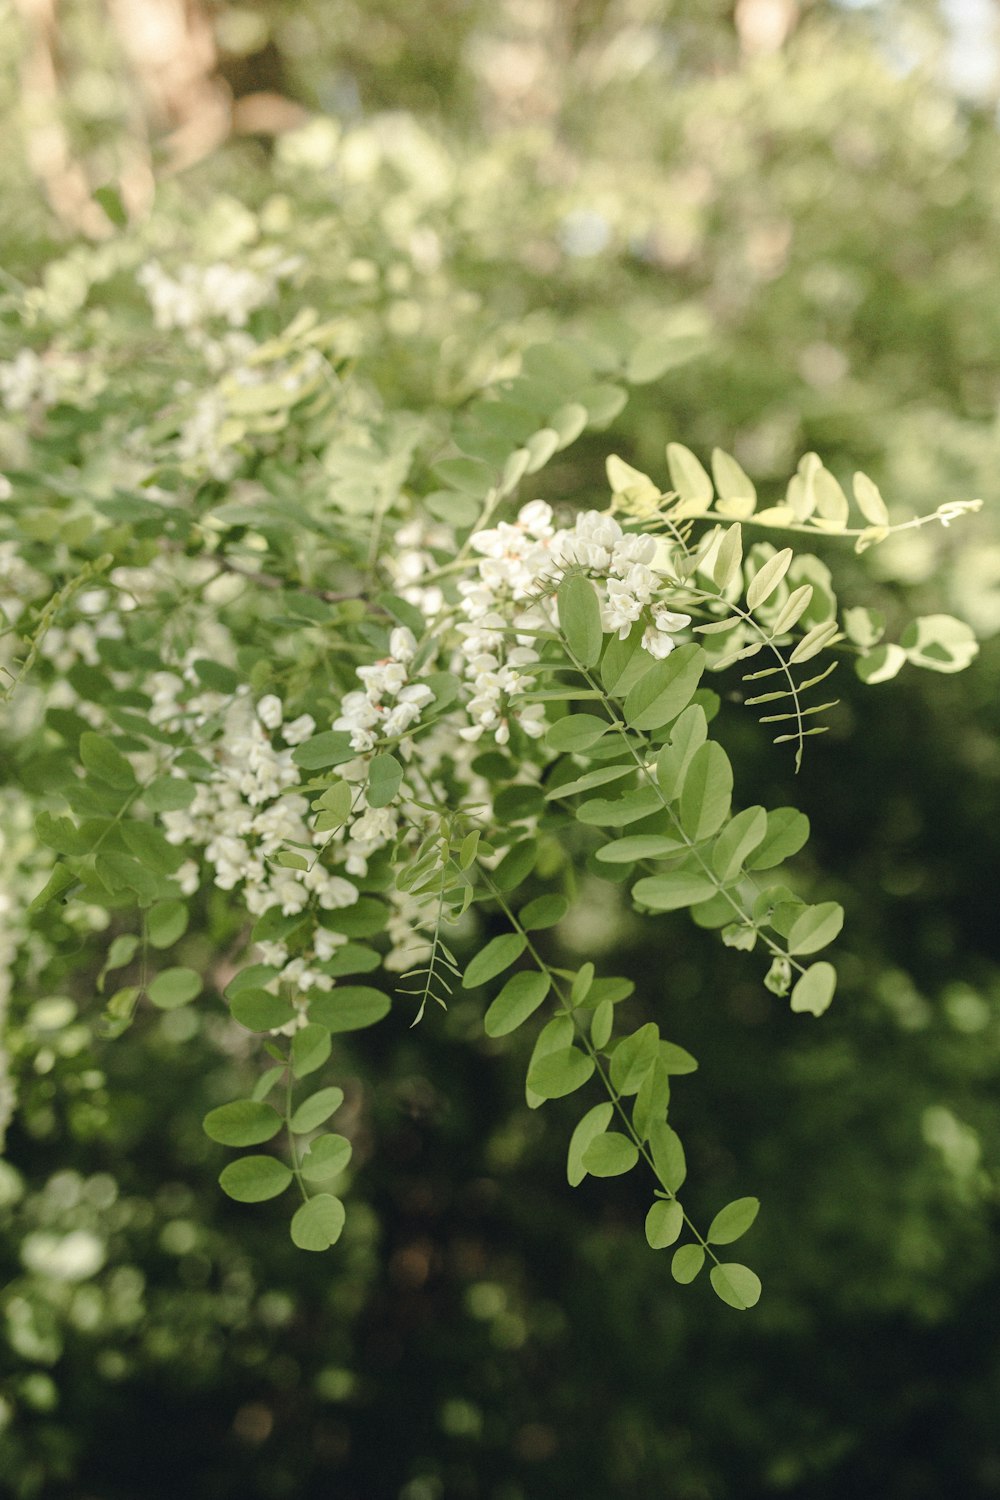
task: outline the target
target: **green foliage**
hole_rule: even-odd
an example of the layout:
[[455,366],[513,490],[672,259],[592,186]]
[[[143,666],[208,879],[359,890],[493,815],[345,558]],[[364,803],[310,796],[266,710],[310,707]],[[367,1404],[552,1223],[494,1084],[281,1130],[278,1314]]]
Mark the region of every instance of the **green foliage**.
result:
[[[856,97],[802,53],[772,97],[752,69],[689,76],[654,94],[640,68],[624,111],[614,68],[563,139],[591,139],[566,200],[601,200],[616,248],[595,260],[563,254],[549,162],[530,138],[463,147],[413,123],[314,124],[277,142],[271,176],[243,202],[165,188],[150,219],[131,223],[110,191],[96,199],[117,230],[100,246],[60,246],[3,291],[4,372],[38,367],[28,394],[0,423],[4,563],[5,785],[36,823],[11,841],[15,987],[9,1033],[31,1133],[64,1116],[87,1154],[118,1115],[87,1104],[83,1056],[99,1036],[158,1068],[204,1026],[226,1077],[188,1080],[209,1140],[224,1148],[274,1144],[221,1170],[226,1195],[261,1204],[296,1183],[293,1245],[317,1253],[339,1244],[337,1275],[352,1276],[395,1095],[418,1098],[406,1026],[462,1043],[470,1060],[528,1051],[527,1105],[561,1100],[533,1140],[569,1139],[567,1179],[629,1178],[583,1189],[639,1226],[653,1249],[671,1248],[673,1274],[742,1311],[761,1296],[756,1273],[714,1255],[753,1223],[758,1200],[738,1197],[711,1217],[703,1197],[750,1169],[766,1108],[708,1128],[698,1111],[727,1096],[727,1054],[775,1004],[819,1017],[831,1004],[838,975],[821,953],[851,913],[845,979],[873,1005],[883,969],[865,948],[866,908],[887,909],[874,868],[828,869],[830,783],[845,817],[898,820],[885,846],[905,844],[908,812],[862,755],[842,774],[848,728],[867,712],[846,685],[847,712],[816,692],[840,661],[862,682],[931,706],[978,650],[971,627],[936,608],[986,608],[962,583],[975,550],[937,533],[977,504],[939,500],[991,473],[968,410],[940,410],[941,339],[912,288],[925,280],[882,261],[888,294],[850,237],[884,232],[887,206],[827,151]],[[915,191],[963,168],[960,141],[936,145],[922,125],[886,175]],[[951,346],[985,336],[961,309],[975,280],[975,247],[938,225],[956,260]],[[842,1097],[848,1019],[832,1040],[797,1041],[790,1055],[826,1058],[818,1095]],[[759,270],[762,225],[777,242],[805,196],[787,275]],[[795,792],[827,830],[798,866],[810,823],[788,800],[783,744],[809,769]],[[895,347],[927,372],[920,399],[871,335],[892,309]],[[612,159],[649,114],[658,143],[625,172]],[[490,1169],[524,1154],[516,1118],[489,1139]],[[208,294],[220,263],[250,299],[230,314]],[[745,1066],[758,1090],[787,1064],[768,1026],[772,1055]],[[931,1212],[906,1229],[912,1264],[938,1231]],[[709,1060],[703,1090],[677,1085],[696,1065],[663,1025]],[[739,699],[777,736],[778,755],[765,761]],[[700,305],[662,311],[664,271]],[[674,133],[683,140],[684,170],[653,167]],[[840,352],[852,374],[825,387],[800,372],[836,366]],[[191,1172],[222,1153],[181,1138]],[[671,237],[703,247],[677,277]],[[326,1191],[361,1143],[343,1201]],[[701,1012],[676,1002],[695,973]],[[533,269],[556,258],[557,297]],[[61,1002],[72,1018],[46,1030],[46,1008]],[[884,129],[866,95],[860,132]],[[189,321],[169,313],[186,294],[198,304]],[[344,1133],[313,1136],[341,1108]],[[680,383],[661,378],[699,347]],[[907,752],[931,735],[921,710]],[[278,1223],[284,1204],[238,1223]],[[350,1085],[368,1065],[382,1071],[365,1090]],[[537,492],[557,507],[546,521],[531,506]],[[654,944],[642,973],[630,961],[642,942]],[[829,1232],[819,1211],[798,1240]],[[124,1113],[115,1145],[134,1151]],[[513,1313],[495,1343],[514,1348]]]

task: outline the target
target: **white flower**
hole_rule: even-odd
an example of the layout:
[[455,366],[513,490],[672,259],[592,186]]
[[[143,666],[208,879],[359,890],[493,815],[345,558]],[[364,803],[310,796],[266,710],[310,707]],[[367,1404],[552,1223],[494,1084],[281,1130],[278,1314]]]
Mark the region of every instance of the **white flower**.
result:
[[352,841],[368,842],[385,840],[394,836],[396,828],[396,816],[389,807],[374,809],[368,808],[351,824],[350,837]]
[[283,706],[280,699],[276,695],[270,694],[260,699],[257,705],[257,713],[261,721],[267,728],[272,730],[276,729],[281,725],[283,717]]
[[319,925],[316,930],[313,941],[314,951],[317,959],[322,962],[329,961],[339,947],[343,946],[348,940],[344,934],[332,932]]
[[197,892],[200,882],[200,874],[198,865],[192,858],[183,862],[178,868],[174,876],[184,896],[192,896]]
[[614,564],[618,571],[633,564],[650,565],[656,552],[657,542],[655,537],[643,534],[624,534],[614,547]]
[[517,525],[538,540],[553,536],[552,517],[552,509],[545,501],[535,500],[522,507],[518,515]]
[[664,659],[671,653],[676,643],[671,636],[658,630],[653,626],[649,626],[645,631],[642,638],[642,646],[650,655],[657,659]]
[[394,696],[405,683],[407,678],[405,666],[401,663],[386,659],[371,666],[362,666],[357,669],[357,674],[377,703],[383,696]]
[[656,605],[653,610],[654,623],[659,631],[676,632],[685,628],[691,624],[692,617],[687,614],[672,612],[662,606]]
[[416,655],[417,643],[412,631],[403,625],[392,630],[390,637],[390,654],[397,661],[407,663]]
[[300,716],[282,728],[282,736],[286,744],[294,746],[299,744],[314,735],[316,724],[312,716],[307,713]]

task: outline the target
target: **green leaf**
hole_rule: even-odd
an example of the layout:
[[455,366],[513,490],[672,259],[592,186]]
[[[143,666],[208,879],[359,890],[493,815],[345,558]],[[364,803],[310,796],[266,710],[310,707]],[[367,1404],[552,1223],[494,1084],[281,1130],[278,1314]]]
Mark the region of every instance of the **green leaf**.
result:
[[384,992],[369,986],[338,986],[331,991],[319,994],[313,993],[309,1002],[309,1015],[329,1032],[339,1034],[366,1028],[377,1023],[387,1016],[391,1009],[391,998]]
[[183,851],[169,843],[161,831],[150,824],[129,820],[119,824],[123,839],[128,848],[143,865],[157,873],[173,874],[184,860]]
[[730,881],[738,872],[749,855],[759,846],[766,835],[768,826],[766,810],[759,805],[742,810],[723,828],[712,850],[712,866],[715,873],[724,883]]
[[612,1034],[614,1022],[614,1006],[610,1000],[602,1000],[594,1010],[591,1019],[591,1040],[594,1047],[600,1050],[606,1046]]
[[671,1272],[674,1279],[681,1284],[688,1284],[695,1279],[703,1267],[705,1260],[705,1251],[700,1245],[689,1243],[676,1250],[671,1260]]
[[48,879],[27,907],[28,913],[40,910],[78,882],[78,877],[63,864],[56,864],[53,869]]
[[617,633],[611,637],[605,649],[600,672],[602,683],[607,693],[612,697],[619,698],[623,696],[646,665],[646,654],[640,648],[645,625],[640,621],[634,624],[629,634],[622,640]]
[[666,1248],[674,1244],[682,1231],[684,1221],[682,1206],[675,1200],[668,1201],[657,1200],[648,1211],[645,1222],[645,1233],[648,1244],[654,1249]]
[[646,786],[627,793],[620,798],[612,799],[595,798],[582,803],[576,811],[576,817],[580,822],[588,825],[606,827],[621,827],[645,818],[662,808],[661,799],[655,788]]
[[863,649],[868,650],[878,643],[884,634],[886,626],[886,618],[882,612],[859,607],[843,609],[842,616],[844,631],[849,640]]
[[369,777],[367,791],[367,798],[370,808],[380,808],[386,806],[393,801],[400,788],[404,774],[402,764],[391,754],[385,753],[374,756],[369,766]]
[[726,589],[736,576],[742,564],[743,551],[741,526],[737,521],[724,533],[717,552],[713,570],[713,581],[720,590]]
[[332,957],[322,962],[322,971],[331,977],[338,977],[369,973],[381,967],[381,955],[371,948],[364,945],[353,943],[346,943],[336,949]]
[[550,928],[562,920],[569,909],[569,902],[566,897],[560,894],[548,894],[536,898],[524,906],[518,915],[519,924],[527,931],[541,930]]
[[546,736],[546,745],[551,750],[569,752],[585,750],[602,738],[612,727],[608,721],[597,716],[583,713],[567,715],[552,725]]
[[664,1121],[656,1121],[651,1128],[649,1138],[650,1146],[657,1174],[668,1192],[676,1195],[687,1176],[686,1156],[678,1134]]
[[545,793],[546,801],[566,798],[622,778],[635,774],[636,766],[632,764],[597,768],[569,782],[548,788]]
[[633,835],[615,841],[603,846],[596,851],[596,857],[600,862],[615,864],[632,863],[640,860],[666,858],[684,852],[686,845],[673,838],[661,835]]
[[325,731],[306,740],[295,748],[292,753],[292,761],[303,770],[315,770],[338,765],[355,758],[356,753],[351,746],[349,733],[344,731]]
[[785,859],[798,852],[808,840],[810,828],[809,822],[805,815],[792,807],[783,807],[767,812],[767,832],[756,851],[747,861],[747,868],[751,870],[762,870],[776,867]]
[[241,1099],[214,1109],[204,1117],[203,1127],[207,1135],[213,1140],[228,1146],[247,1146],[263,1143],[273,1138],[281,1128],[281,1118],[273,1107],[267,1104],[246,1099]]
[[558,590],[557,599],[559,623],[571,652],[585,668],[597,664],[603,643],[600,609],[595,589],[589,580],[581,574],[573,574],[563,580]]
[[290,1230],[292,1240],[298,1248],[306,1251],[321,1252],[331,1247],[340,1237],[346,1218],[344,1206],[340,1199],[330,1194],[320,1193],[311,1198],[297,1209],[291,1221]]
[[526,946],[526,940],[523,934],[514,932],[502,934],[494,938],[471,960],[464,973],[462,982],[464,988],[469,989],[482,985],[511,966],[523,952]]
[[666,1041],[660,1041],[660,1056],[668,1073],[675,1075],[683,1075],[697,1071],[698,1065],[697,1060],[684,1048],[676,1044]]
[[856,662],[855,669],[859,679],[870,686],[893,679],[907,662],[907,655],[901,646],[891,643],[877,646]]
[[99,1023],[99,1035],[110,1038],[115,1038],[123,1034],[133,1020],[136,1003],[141,992],[138,986],[126,986],[118,990],[109,998]]
[[313,1072],[323,1065],[329,1057],[332,1049],[331,1036],[328,1028],[316,1022],[311,1022],[293,1034],[291,1048],[291,1063],[293,1075],[297,1078],[301,1078]]
[[578,1186],[587,1174],[587,1170],[583,1164],[583,1157],[591,1142],[606,1130],[612,1119],[615,1107],[608,1101],[594,1106],[580,1120],[574,1130],[569,1144],[567,1162],[567,1177],[571,1186]]
[[128,215],[119,192],[112,184],[104,184],[93,190],[92,197],[115,228],[121,229],[125,228],[128,222]]
[[974,632],[966,623],[944,614],[919,617],[908,626],[901,639],[901,646],[910,662],[920,667],[942,673],[951,673],[964,670],[980,650]]
[[102,969],[102,977],[108,973],[124,966],[131,962],[139,946],[139,938],[133,934],[121,934],[114,939],[109,949],[108,954]]
[[717,832],[729,814],[733,784],[732,768],[724,750],[716,741],[707,741],[693,755],[685,777],[680,803],[680,817],[685,832],[696,843]]
[[716,886],[707,875],[686,871],[674,871],[646,877],[638,881],[632,888],[632,896],[638,903],[655,911],[663,912],[676,910],[707,900],[716,893]]
[[624,1174],[635,1166],[639,1157],[638,1149],[632,1141],[619,1132],[607,1132],[598,1135],[592,1140],[583,1153],[582,1164],[587,1173],[596,1177],[610,1177]]
[[755,1305],[759,1300],[762,1289],[760,1280],[754,1272],[740,1263],[722,1263],[712,1267],[710,1273],[711,1284],[721,1300],[737,1310],[747,1310]]
[[646,1075],[658,1057],[659,1031],[655,1023],[647,1023],[619,1042],[611,1056],[610,1069],[611,1083],[620,1095],[627,1096],[637,1093]]
[[88,854],[97,838],[90,837],[90,830],[85,832],[65,816],[56,817],[47,812],[42,812],[35,821],[35,830],[40,841],[59,854],[73,857]]
[[818,1017],[826,1011],[832,1000],[836,985],[836,969],[824,960],[811,965],[799,978],[792,991],[790,1002],[792,1011],[810,1013]]
[[717,1213],[711,1223],[706,1238],[711,1244],[729,1244],[740,1238],[753,1224],[759,1212],[760,1200],[751,1196],[733,1200]]
[[262,989],[249,989],[240,992],[231,999],[230,1008],[233,1018],[250,1031],[259,1032],[276,1030],[292,1021],[297,1013],[287,1000]]
[[788,935],[788,951],[793,954],[810,954],[832,942],[843,928],[844,910],[837,902],[826,902],[807,907],[794,922]]
[[506,894],[520,886],[534,868],[538,851],[538,840],[531,838],[513,845],[504,856],[492,873],[492,881],[497,890]]
[[570,1003],[574,1006],[579,1006],[585,1001],[593,986],[595,975],[595,965],[589,961],[580,966],[572,981],[570,995]]
[[100,780],[117,789],[130,790],[136,786],[136,779],[130,763],[115,747],[111,741],[87,730],[81,735],[79,743],[79,754],[84,767]]
[[281,1194],[292,1181],[293,1175],[289,1167],[272,1156],[256,1155],[241,1158],[225,1167],[219,1177],[220,1186],[227,1195],[239,1202],[252,1203],[265,1201]]
[[96,855],[94,865],[95,873],[113,897],[126,896],[146,907],[177,889],[165,878],[157,875],[131,856],[109,847]]
[[688,644],[674,650],[665,660],[654,663],[629,690],[624,701],[623,712],[628,723],[637,730],[651,730],[658,729],[674,720],[689,703],[704,671],[706,653],[696,644]]
[[320,1136],[313,1141],[307,1154],[301,1163],[301,1174],[308,1182],[323,1181],[342,1172],[350,1161],[353,1149],[350,1142],[340,1134],[331,1133]]
[[716,509],[721,513],[741,519],[752,515],[756,501],[755,487],[741,466],[731,455],[717,447],[713,451],[711,460],[712,472],[720,499]]
[[877,486],[863,472],[856,472],[853,477],[853,488],[855,500],[865,520],[877,527],[887,526],[890,521],[888,510]]
[[809,629],[795,647],[788,658],[789,665],[804,663],[817,655],[839,635],[838,623],[834,620],[821,622]]
[[659,489],[649,476],[638,470],[623,460],[616,454],[610,454],[604,462],[609,486],[614,496],[630,494],[640,496],[654,502],[659,497]]
[[674,726],[667,744],[659,752],[656,765],[657,780],[664,797],[670,802],[680,796],[691,759],[707,738],[707,719],[703,706],[694,702],[680,714]]
[[662,1056],[658,1054],[652,1065],[646,1072],[638,1089],[632,1109],[632,1124],[640,1139],[648,1140],[654,1125],[665,1119],[670,1104],[670,1076]]
[[711,479],[701,462],[689,449],[678,443],[667,443],[666,453],[672,486],[682,500],[698,501],[705,509],[712,502],[714,492]]
[[254,1102],[263,1102],[286,1072],[283,1064],[279,1064],[268,1069],[258,1078],[252,1090],[251,1097]]
[[544,1100],[564,1097],[586,1083],[594,1072],[595,1065],[593,1059],[573,1046],[569,1046],[535,1059],[528,1071],[527,1084],[530,1091]]
[[175,967],[166,970],[156,976],[148,987],[147,993],[153,1004],[162,1009],[174,1009],[190,1002],[200,993],[203,987],[202,979],[194,970],[183,967]]
[[458,862],[459,868],[464,871],[470,868],[475,861],[481,836],[479,829],[475,829],[463,838],[459,851]]
[[510,977],[485,1014],[484,1027],[487,1035],[494,1038],[504,1036],[514,1031],[529,1018],[543,1001],[548,993],[551,982],[548,975],[534,970],[523,970]]
[[150,811],[159,813],[183,809],[195,798],[196,790],[192,783],[175,776],[164,776],[156,779],[142,790],[142,801]]
[[308,860],[302,855],[289,851],[283,851],[274,856],[274,863],[280,867],[302,870],[306,870],[310,867]]
[[319,1127],[339,1109],[344,1099],[344,1092],[340,1087],[332,1086],[320,1090],[298,1105],[290,1118],[290,1130],[296,1134],[306,1134]]
[[788,597],[770,628],[774,636],[779,636],[790,630],[798,621],[811,604],[813,595],[813,585],[805,584],[795,589]]
[[748,587],[746,596],[748,608],[753,611],[766,601],[782,581],[793,559],[794,554],[792,548],[785,548],[771,556],[755,574]]
[[187,929],[189,915],[187,906],[182,901],[165,901],[152,906],[146,914],[146,931],[149,943],[157,949],[165,949],[177,942]]

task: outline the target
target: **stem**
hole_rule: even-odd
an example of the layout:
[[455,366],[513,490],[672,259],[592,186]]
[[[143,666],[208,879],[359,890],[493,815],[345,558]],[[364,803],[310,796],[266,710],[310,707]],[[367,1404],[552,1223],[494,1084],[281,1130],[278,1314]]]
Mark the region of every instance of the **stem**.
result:
[[718,1265],[718,1258],[705,1238],[690,1219],[676,1192],[669,1188],[657,1168],[650,1149],[635,1127],[622,1101],[622,1097],[612,1083],[601,1056],[592,1041],[575,1008],[567,997],[556,971],[549,965],[533,943],[529,934],[487,872],[480,863],[479,867],[484,882],[514,930],[524,938],[526,949],[538,969],[548,978],[561,1010],[572,1020],[576,1034],[586,1052],[594,1063],[597,1074],[626,1132],[669,1200],[677,1202],[681,1209],[684,1224],[707,1255]]
[[289,1149],[292,1171],[304,1202],[309,1202],[309,1194],[302,1176],[296,1138],[291,1126],[293,1083],[291,1063],[286,1065],[286,1080],[284,1122],[289,1143]]
[[[805,967],[763,931],[729,889],[719,878],[704,857],[695,841],[690,838],[663,792],[656,777],[639,754],[629,736],[624,723],[618,716],[615,703],[605,692],[597,680],[573,653],[567,641],[563,638],[564,647],[574,666],[598,692],[612,718],[612,730],[618,734],[640,773],[654,790],[673,827],[690,854],[694,855],[705,874],[715,887],[727,900],[742,923],[752,926],[773,955],[787,960],[800,974],[805,972]],[[643,743],[648,749],[652,748],[644,736]]]

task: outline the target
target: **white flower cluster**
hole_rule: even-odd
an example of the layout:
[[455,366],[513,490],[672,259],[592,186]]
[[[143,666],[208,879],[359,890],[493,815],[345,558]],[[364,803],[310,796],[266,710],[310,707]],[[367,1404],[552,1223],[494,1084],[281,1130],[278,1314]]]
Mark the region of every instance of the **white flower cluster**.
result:
[[398,627],[391,632],[388,656],[372,665],[358,668],[357,675],[364,685],[362,690],[350,691],[342,700],[340,716],[334,721],[333,729],[350,732],[352,748],[360,753],[371,751],[380,737],[397,738],[403,736],[419,719],[423,710],[433,700],[433,693],[426,684],[409,681],[409,665],[416,654],[417,644],[412,632],[406,627]]
[[157,261],[149,261],[138,270],[137,279],[147,294],[154,316],[156,327],[161,330],[193,329],[212,319],[223,319],[232,328],[245,328],[251,314],[273,298],[275,281],[261,276],[247,267],[216,263],[207,266],[185,265],[176,278],[168,275]]
[[[167,838],[176,845],[190,842],[202,847],[215,870],[215,885],[229,891],[242,882],[248,911],[257,916],[277,905],[286,916],[303,911],[313,896],[328,911],[355,903],[359,894],[353,884],[330,871],[315,857],[304,871],[267,863],[288,845],[307,847],[325,842],[325,835],[312,833],[305,821],[310,807],[306,798],[292,790],[299,782],[299,772],[292,760],[292,748],[316,727],[307,714],[283,726],[283,708],[276,695],[261,698],[254,711],[243,697],[229,711],[225,733],[215,748],[216,773],[211,781],[198,784],[194,799],[186,808],[161,814]],[[279,728],[287,748],[275,748],[271,733]]]
[[41,358],[33,349],[22,348],[12,361],[0,362],[0,400],[7,410],[13,412],[24,411],[36,403],[50,407],[59,397],[61,389],[60,370],[49,360]]
[[84,617],[65,627],[52,624],[42,639],[39,648],[40,655],[52,661],[57,670],[66,673],[78,660],[94,667],[100,660],[98,645],[101,640],[121,639],[125,633],[119,610],[111,606],[111,600],[107,590],[86,590],[77,598],[77,608]]
[[239,464],[239,454],[231,442],[226,440],[226,425],[229,419],[228,406],[222,393],[215,389],[200,394],[193,408],[180,425],[176,443],[176,452],[181,462],[202,465],[211,477],[223,482],[232,478]]
[[[530,600],[542,581],[553,577],[555,530],[549,505],[536,500],[522,508],[514,524],[502,522],[496,527],[473,534],[470,544],[481,556],[476,578],[461,581],[458,586],[466,622],[460,625],[465,675],[474,689],[467,707],[473,722],[459,732],[464,739],[474,741],[490,730],[499,744],[506,744],[510,735],[509,716],[514,716],[528,735],[537,739],[545,732],[544,709],[541,704],[510,705],[507,716],[503,711],[503,698],[532,689],[536,678],[525,670],[540,659],[533,644],[535,631],[550,623],[545,614],[534,602],[510,615],[510,605]],[[511,647],[507,642],[510,625],[521,628]]]
[[574,529],[559,534],[558,555],[564,565],[578,564],[596,575],[603,586],[599,591],[603,628],[606,633],[616,632],[622,640],[627,637],[634,623],[645,615],[651,620],[642,637],[642,646],[655,658],[664,659],[675,647],[674,633],[692,623],[690,615],[672,612],[655,598],[663,580],[651,565],[657,552],[657,538],[649,534],[625,533],[612,516],[596,511],[588,511],[577,516]]
[[[535,500],[521,509],[515,522],[476,532],[470,544],[481,556],[476,577],[458,583],[466,620],[460,627],[465,674],[474,689],[467,706],[473,722],[459,733],[473,741],[489,730],[500,745],[508,742],[512,716],[530,737],[540,737],[544,730],[544,710],[540,704],[511,702],[512,696],[532,690],[536,681],[529,668],[540,659],[533,643],[537,629],[549,627],[553,618],[552,600],[538,598],[571,565],[585,568],[597,583],[603,630],[626,638],[636,620],[647,619],[641,644],[653,658],[666,658],[676,643],[673,634],[690,624],[690,616],[669,610],[657,597],[664,580],[651,565],[658,549],[655,536],[626,533],[612,517],[594,510],[579,514],[572,529],[556,530],[549,505]],[[513,645],[508,644],[511,626],[515,632]]]
[[450,527],[415,517],[394,533],[392,550],[385,558],[386,568],[392,578],[395,591],[399,596],[419,609],[426,619],[432,620],[440,614],[445,604],[444,593],[438,584],[425,582],[426,575],[434,570],[436,565],[432,549],[453,551],[455,544],[454,534]]

